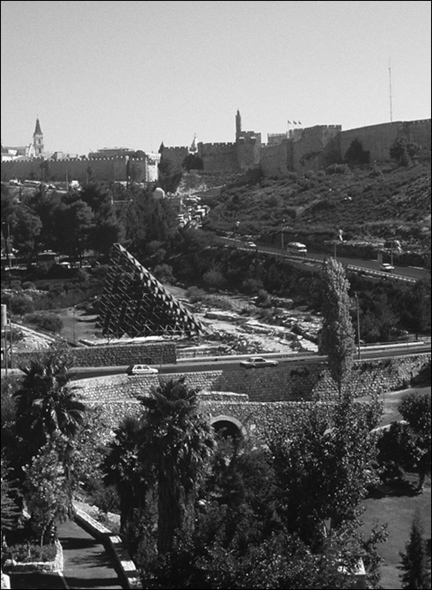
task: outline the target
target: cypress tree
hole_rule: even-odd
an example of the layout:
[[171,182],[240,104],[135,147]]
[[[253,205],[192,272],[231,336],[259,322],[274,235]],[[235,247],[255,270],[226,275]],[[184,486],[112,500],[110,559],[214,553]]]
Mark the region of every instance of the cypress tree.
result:
[[399,567],[403,572],[401,576],[402,586],[403,589],[431,589],[430,578],[430,574],[428,570],[428,566],[426,542],[423,537],[423,532],[418,511],[416,511],[413,521],[410,534],[409,539],[405,546],[405,552],[400,552],[401,560],[401,564]]
[[322,286],[323,304],[322,308],[323,324],[320,336],[319,349],[320,353],[328,356],[328,367],[331,375],[337,386],[340,397],[352,367],[355,349],[354,330],[349,310],[350,306],[350,299],[348,293],[349,283],[345,276],[344,267],[332,257],[324,261],[322,272]]

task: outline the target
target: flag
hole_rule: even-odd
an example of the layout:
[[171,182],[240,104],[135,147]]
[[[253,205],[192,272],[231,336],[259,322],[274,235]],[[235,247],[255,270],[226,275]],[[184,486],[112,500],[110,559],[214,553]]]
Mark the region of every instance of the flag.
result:
[[297,125],[297,122],[295,121],[293,121],[293,124]]
[[302,124],[299,120],[298,124],[301,125]]
[[288,124],[291,124],[291,121],[288,120]]

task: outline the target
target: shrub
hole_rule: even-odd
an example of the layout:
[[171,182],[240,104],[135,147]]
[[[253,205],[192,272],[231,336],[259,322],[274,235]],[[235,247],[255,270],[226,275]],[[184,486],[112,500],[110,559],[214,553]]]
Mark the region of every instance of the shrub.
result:
[[27,290],[32,290],[36,289],[35,284],[30,281],[26,281],[22,283],[22,289]]
[[166,264],[159,264],[152,271],[154,276],[160,281],[164,283],[171,283],[174,281],[173,270],[171,266]]
[[8,548],[7,551],[11,558],[20,563],[53,561],[56,556],[56,546],[53,544],[45,545],[41,548],[37,542],[28,542],[26,543],[16,544]]
[[330,175],[337,174],[346,174],[349,170],[346,164],[332,164],[326,168],[326,174]]
[[18,296],[11,298],[10,303],[10,309],[12,314],[21,316],[30,313],[34,311],[34,305],[33,301],[30,297],[22,295],[24,296]]
[[225,285],[226,281],[224,277],[221,272],[215,269],[209,269],[203,276],[203,281],[206,286],[210,288],[218,289],[222,289]]
[[36,312],[29,314],[25,315],[24,320],[27,323],[35,327],[49,332],[58,333],[63,329],[63,323],[60,317],[55,314],[43,312]]
[[241,286],[241,291],[245,293],[250,295],[254,295],[258,294],[262,289],[263,291],[263,284],[261,280],[259,279],[250,278],[245,280],[244,280]]

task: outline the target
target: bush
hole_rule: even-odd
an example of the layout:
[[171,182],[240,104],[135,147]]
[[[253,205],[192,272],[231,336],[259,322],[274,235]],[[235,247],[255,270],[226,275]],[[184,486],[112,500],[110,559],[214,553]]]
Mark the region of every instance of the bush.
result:
[[55,333],[59,333],[63,327],[63,323],[60,317],[55,314],[43,312],[35,312],[24,316],[24,321],[32,326],[42,330]]
[[345,164],[332,164],[326,168],[326,173],[327,175],[340,174],[346,174],[349,170],[347,165]]
[[36,289],[35,284],[30,281],[26,281],[22,283],[22,289],[27,290],[32,290]]
[[26,542],[28,543],[16,544],[7,548],[6,552],[8,553],[11,558],[20,563],[41,562],[53,561],[56,556],[56,546],[53,544],[45,545],[41,548],[37,542]]
[[33,301],[30,297],[26,296],[17,296],[10,299],[10,310],[13,315],[17,315],[21,316],[30,313],[34,311],[34,305]]

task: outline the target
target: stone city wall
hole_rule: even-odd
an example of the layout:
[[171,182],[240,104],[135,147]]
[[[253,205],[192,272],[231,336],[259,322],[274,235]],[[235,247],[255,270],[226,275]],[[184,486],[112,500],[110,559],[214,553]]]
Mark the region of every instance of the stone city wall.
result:
[[338,140],[341,130],[341,126],[337,125],[331,126],[316,126],[301,130],[301,137],[295,137],[292,141],[292,161],[287,163],[289,169],[300,173],[309,170],[318,170],[340,160],[340,150]]
[[[117,157],[84,159],[76,158],[57,160],[44,160],[40,158],[26,160],[8,161],[1,162],[1,180],[5,182],[15,178],[22,181],[29,179],[49,182],[72,180],[77,180],[82,183],[88,182],[89,178],[108,180],[127,181],[127,157],[123,156],[115,156]],[[133,170],[134,182],[147,182],[147,158],[130,158],[129,167]],[[43,163],[45,168],[40,168]]]
[[261,155],[261,168],[265,177],[269,177],[278,178],[286,176],[288,171],[288,142],[286,138],[281,143],[264,146],[262,146]]
[[167,160],[172,163],[176,167],[181,168],[184,160],[189,154],[189,148],[185,146],[183,147],[164,147],[161,153],[161,162]]
[[244,171],[249,169],[259,167],[261,160],[262,145],[261,138],[261,134],[253,132],[244,132],[237,138],[237,165],[239,170]]
[[238,167],[236,145],[235,143],[204,143],[200,142],[198,145],[198,156],[203,162],[203,170],[213,172],[222,172],[230,173],[238,171]]
[[409,140],[419,144],[420,148],[419,157],[423,159],[430,159],[431,139],[431,119],[426,120],[387,123],[344,131],[340,133],[341,149],[341,159],[343,160],[348,149],[354,139],[358,139],[361,143],[364,150],[370,152],[370,163],[390,161],[390,148],[398,137],[405,137]]

